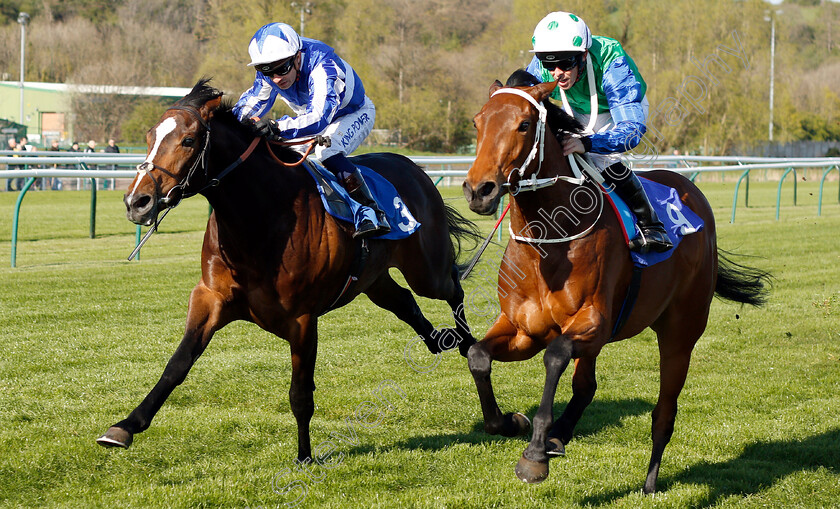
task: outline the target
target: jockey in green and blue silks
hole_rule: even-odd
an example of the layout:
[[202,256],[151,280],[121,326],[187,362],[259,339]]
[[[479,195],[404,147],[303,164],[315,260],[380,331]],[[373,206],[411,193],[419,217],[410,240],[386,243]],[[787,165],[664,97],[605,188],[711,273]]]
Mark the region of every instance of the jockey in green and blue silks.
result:
[[[375,120],[375,107],[367,96],[361,80],[351,66],[337,55],[331,47],[317,40],[299,37],[292,27],[283,23],[270,23],[260,28],[251,39],[248,50],[252,61],[247,65],[256,67],[256,76],[252,87],[243,93],[233,108],[234,113],[242,122],[251,126],[256,134],[277,139],[292,139],[322,135],[330,138],[331,146],[317,146],[312,159],[318,160],[340,180],[352,198],[362,205],[360,216],[356,218],[356,238],[385,234],[391,229],[384,214],[373,199],[361,173],[347,158],[370,134]],[[285,115],[276,121],[265,117],[279,96],[295,113],[295,118]]]
[[671,248],[672,244],[635,174],[621,163],[619,156],[637,146],[645,132],[649,106],[646,96],[646,85],[634,62],[617,41],[607,37],[593,36],[585,22],[574,14],[559,11],[550,13],[537,24],[532,40],[534,57],[526,70],[541,82],[554,81],[558,84],[551,97],[562,102],[564,110],[586,126],[582,136],[561,140],[564,155],[575,153],[588,154],[595,165],[637,217],[640,235],[630,242],[631,249],[642,251],[665,251]]
[[[620,160],[617,154],[629,151],[637,145],[646,131],[646,121],[648,113],[648,102],[645,95],[647,87],[635,63],[617,40],[601,36],[592,36],[583,20],[570,13],[552,13],[537,26],[534,35],[534,56],[526,70],[542,82],[556,81],[551,72],[542,63],[540,57],[548,58],[555,57],[555,62],[564,65],[563,59],[579,69],[575,81],[564,91],[562,81],[551,97],[561,102],[563,93],[576,118],[585,126],[590,123],[592,114],[591,93],[587,79],[583,79],[591,63],[593,73],[597,103],[596,119],[593,131],[582,141],[592,154],[616,155],[610,159],[614,162]],[[554,69],[555,63],[547,60],[546,64]]]

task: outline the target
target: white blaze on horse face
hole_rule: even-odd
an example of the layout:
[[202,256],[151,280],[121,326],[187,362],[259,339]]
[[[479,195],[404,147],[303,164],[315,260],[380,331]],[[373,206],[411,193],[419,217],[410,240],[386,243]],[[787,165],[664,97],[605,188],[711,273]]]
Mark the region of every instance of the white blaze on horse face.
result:
[[[178,127],[174,117],[167,118],[156,127],[154,143],[146,158],[142,164],[148,163],[152,164],[158,150],[164,138]],[[145,171],[136,180],[135,185],[129,196],[133,195],[145,175],[149,172]]]

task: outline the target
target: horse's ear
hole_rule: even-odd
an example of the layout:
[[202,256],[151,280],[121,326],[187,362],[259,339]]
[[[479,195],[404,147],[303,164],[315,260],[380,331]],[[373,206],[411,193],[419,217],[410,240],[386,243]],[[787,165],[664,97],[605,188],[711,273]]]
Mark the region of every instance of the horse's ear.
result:
[[539,84],[529,89],[530,94],[539,102],[541,102],[547,98],[554,90],[557,86],[557,81],[550,81],[548,82]]
[[214,111],[221,105],[222,98],[222,94],[219,95],[207,101],[200,109],[201,116],[208,120],[212,117]]
[[498,90],[503,87],[503,85],[499,80],[495,80],[495,81],[490,87],[489,91],[489,95],[491,96]]

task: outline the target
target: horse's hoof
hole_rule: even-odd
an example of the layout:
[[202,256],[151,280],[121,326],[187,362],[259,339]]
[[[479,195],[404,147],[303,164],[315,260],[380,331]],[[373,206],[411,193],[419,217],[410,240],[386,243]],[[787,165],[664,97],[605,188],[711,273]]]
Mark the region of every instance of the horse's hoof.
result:
[[516,432],[513,436],[526,436],[530,434],[531,430],[531,422],[529,418],[525,415],[519,412],[508,414],[508,415],[516,427]]
[[545,444],[546,448],[546,453],[548,456],[559,457],[565,456],[565,446],[559,438],[551,437],[546,440]]
[[112,425],[107,431],[107,432],[96,440],[99,445],[106,447],[117,447],[128,448],[131,444],[133,440],[133,434],[121,428]]
[[515,472],[517,476],[521,481],[533,484],[542,482],[549,476],[549,466],[548,462],[538,462],[526,459],[523,455],[518,462],[515,468]]

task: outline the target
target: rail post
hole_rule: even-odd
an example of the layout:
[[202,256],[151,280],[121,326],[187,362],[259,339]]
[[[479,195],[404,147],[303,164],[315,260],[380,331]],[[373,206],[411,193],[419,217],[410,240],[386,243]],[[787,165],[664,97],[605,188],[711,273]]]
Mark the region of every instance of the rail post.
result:
[[[837,169],[840,173],[840,168],[836,165],[828,168],[823,174],[820,183],[818,205],[818,216],[821,216],[821,210],[824,184],[827,176],[832,170]],[[840,186],[838,189],[838,202],[840,202]]]
[[[140,244],[142,235],[141,234],[141,226],[137,224],[136,229],[136,238],[135,247],[139,245]],[[140,251],[138,251],[134,259],[136,260],[140,260]]]
[[17,199],[14,211],[12,232],[11,255],[11,268],[16,268],[16,252],[18,232],[18,225],[20,209],[23,199],[26,193],[35,181],[35,177],[28,177],[23,188],[20,192]]
[[[747,191],[749,184],[749,175],[750,169],[746,169],[742,174],[736,183],[733,199],[732,209],[730,223],[734,223],[737,203],[737,198],[739,190],[740,185],[742,180],[747,179]],[[745,201],[745,206],[748,206],[746,199]]]
[[789,166],[785,171],[780,179],[778,188],[777,197],[776,219],[778,222],[780,215],[780,205],[782,186],[784,180],[789,173],[793,172],[794,176],[794,207],[797,203],[796,194],[797,196],[797,174],[795,168]]

